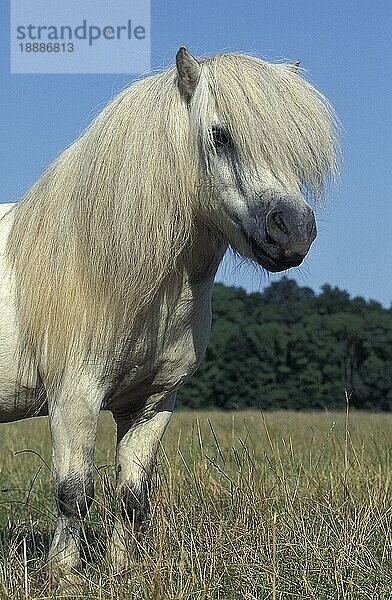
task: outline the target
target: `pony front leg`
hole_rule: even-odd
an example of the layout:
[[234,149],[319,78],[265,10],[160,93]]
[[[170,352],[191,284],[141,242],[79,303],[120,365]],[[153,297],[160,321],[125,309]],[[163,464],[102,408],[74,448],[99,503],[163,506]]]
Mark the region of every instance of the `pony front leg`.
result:
[[153,416],[140,424],[134,424],[134,419],[119,419],[115,417],[117,428],[116,474],[117,474],[116,493],[120,507],[120,513],[116,518],[111,541],[111,554],[113,567],[116,573],[126,573],[137,552],[136,544],[140,535],[141,527],[145,511],[147,507],[149,486],[159,444],[172,415],[176,395],[172,395],[159,409]]
[[49,553],[49,566],[52,582],[63,587],[78,581],[81,569],[80,550],[81,519],[85,517],[93,499],[94,492],[93,469],[94,450],[101,399],[98,394],[93,398],[78,394],[77,389],[75,394],[70,395],[61,393],[49,403],[49,418],[52,440],[52,458],[56,500],[58,516],[55,532]]

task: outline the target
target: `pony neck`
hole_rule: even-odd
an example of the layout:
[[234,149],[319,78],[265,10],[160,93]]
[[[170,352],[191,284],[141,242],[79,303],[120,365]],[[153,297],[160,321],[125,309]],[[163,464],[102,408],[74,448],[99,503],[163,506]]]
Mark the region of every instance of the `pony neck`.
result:
[[193,285],[204,287],[206,285],[212,284],[220,263],[226,251],[228,244],[221,233],[202,223],[197,223],[192,236],[192,241],[186,249],[183,255],[183,271],[187,280]]

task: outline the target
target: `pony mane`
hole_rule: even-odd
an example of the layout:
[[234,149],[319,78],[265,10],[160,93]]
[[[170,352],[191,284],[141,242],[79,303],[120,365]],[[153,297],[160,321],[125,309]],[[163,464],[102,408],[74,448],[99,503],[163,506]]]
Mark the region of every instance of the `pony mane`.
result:
[[214,213],[214,200],[199,158],[211,151],[211,124],[215,114],[230,131],[243,162],[266,165],[280,176],[316,197],[321,195],[329,175],[336,170],[336,139],[333,113],[326,99],[288,65],[272,64],[245,55],[218,55],[201,61],[200,80],[189,106],[178,89],[176,70],[172,68],[134,83],[117,96],[98,116],[85,133],[56,159],[14,209],[15,218],[8,241],[7,254],[15,273],[23,363],[37,369],[44,349],[48,386],[57,384],[73,355],[94,361],[103,351],[112,353],[129,328],[164,290],[164,283],[172,273],[182,271],[184,253],[193,245],[195,222]]

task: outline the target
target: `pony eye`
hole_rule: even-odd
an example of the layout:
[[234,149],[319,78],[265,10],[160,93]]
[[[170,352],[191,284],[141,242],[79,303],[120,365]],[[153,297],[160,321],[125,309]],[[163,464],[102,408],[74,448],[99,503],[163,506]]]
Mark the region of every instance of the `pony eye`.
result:
[[230,135],[226,129],[220,126],[212,126],[212,137],[215,149],[217,152],[221,151],[230,144]]

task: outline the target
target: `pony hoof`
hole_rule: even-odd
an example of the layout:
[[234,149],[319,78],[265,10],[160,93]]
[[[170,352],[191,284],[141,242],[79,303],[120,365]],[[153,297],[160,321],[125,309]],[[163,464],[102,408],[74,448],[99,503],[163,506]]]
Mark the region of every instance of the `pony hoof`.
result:
[[114,545],[111,549],[111,560],[112,570],[114,575],[121,578],[126,579],[130,571],[132,566],[137,562],[137,554],[134,548],[127,548],[121,547]]
[[126,579],[130,569],[131,565],[131,561],[128,555],[124,552],[116,552],[112,554],[112,565],[113,573],[116,577],[120,577]]
[[55,592],[56,596],[68,595],[73,592],[82,587],[83,583],[83,579],[80,571],[66,572],[60,568],[56,568],[51,570],[49,577],[50,585],[51,590]]

